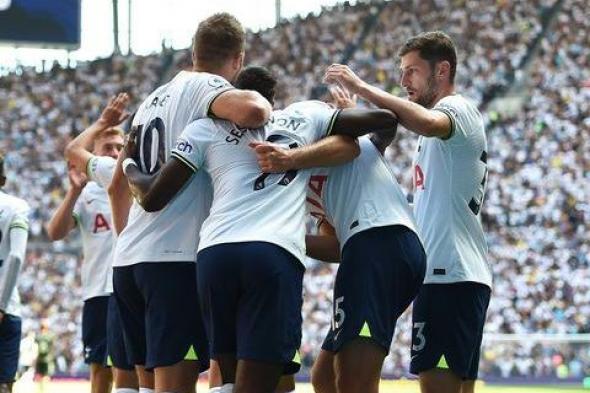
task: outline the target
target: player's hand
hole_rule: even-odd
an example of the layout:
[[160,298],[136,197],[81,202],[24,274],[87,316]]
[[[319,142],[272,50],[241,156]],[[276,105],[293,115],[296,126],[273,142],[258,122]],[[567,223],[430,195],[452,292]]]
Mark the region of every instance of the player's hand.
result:
[[338,84],[353,94],[358,94],[361,88],[364,83],[348,66],[339,64],[331,64],[324,75],[323,82],[327,84]]
[[74,191],[79,192],[85,187],[88,181],[88,178],[86,174],[79,171],[73,167],[69,167],[68,170],[68,175],[70,186]]
[[248,145],[256,152],[257,160],[262,172],[267,173],[280,173],[285,172],[295,167],[291,152],[292,151],[275,144],[264,142],[253,142]]
[[126,142],[123,149],[120,153],[123,155],[122,160],[129,158],[133,158],[137,157],[137,142],[136,144],[138,129],[137,127],[132,127],[126,137]]
[[102,127],[107,128],[113,127],[119,125],[129,117],[130,113],[126,111],[126,107],[129,103],[130,99],[129,95],[126,93],[119,93],[118,95],[110,99],[108,104],[102,113],[98,121]]
[[329,90],[332,96],[334,105],[339,109],[352,108],[356,107],[357,96],[354,94],[350,95],[349,91],[337,85],[332,85],[334,86],[330,86]]

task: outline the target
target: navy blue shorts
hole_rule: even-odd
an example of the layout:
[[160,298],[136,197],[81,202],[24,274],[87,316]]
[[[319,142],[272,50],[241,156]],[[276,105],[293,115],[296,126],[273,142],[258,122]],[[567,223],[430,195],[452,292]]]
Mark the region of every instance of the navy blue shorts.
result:
[[107,341],[107,317],[109,296],[96,296],[88,299],[84,301],[82,317],[82,338],[84,353],[84,360],[86,364],[97,364],[106,365]]
[[21,318],[9,314],[5,314],[0,325],[0,384],[9,384],[14,382],[18,366],[19,355],[22,327]]
[[128,359],[131,364],[145,366],[147,370],[173,365],[183,360],[193,360],[199,362],[200,372],[209,368],[209,354],[205,330],[202,322],[196,285],[196,270],[194,262],[150,262],[114,268],[114,293],[119,309]]
[[390,348],[397,320],[415,298],[423,282],[426,268],[426,256],[419,237],[412,231],[402,225],[371,228],[353,235],[343,247],[342,259],[335,280],[332,325],[321,349],[336,353],[349,342],[360,337],[364,337],[373,341],[387,353]]
[[412,358],[410,370],[414,375],[435,368],[448,368],[461,378],[467,380],[473,380],[477,378],[483,330],[491,294],[489,286],[473,282],[461,282],[449,284],[424,284],[414,302],[412,322],[412,347],[411,354]]
[[125,345],[121,321],[119,311],[115,297],[113,295],[109,296],[107,322],[107,365],[120,369],[129,371],[134,370],[133,364],[129,362]]
[[210,343],[212,357],[222,354],[235,354],[237,359],[258,361],[283,364],[285,374],[293,374],[299,370],[300,364],[298,351],[301,342],[302,308],[302,285],[304,268],[297,258],[281,247],[267,242],[243,242],[222,244],[209,247],[200,251],[198,255],[198,285],[202,310]]

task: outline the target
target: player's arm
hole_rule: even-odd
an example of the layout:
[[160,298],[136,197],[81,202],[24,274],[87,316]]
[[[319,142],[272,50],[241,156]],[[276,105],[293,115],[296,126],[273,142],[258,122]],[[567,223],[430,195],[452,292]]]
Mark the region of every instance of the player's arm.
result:
[[223,92],[215,98],[210,106],[210,114],[217,118],[228,120],[242,127],[251,128],[258,128],[265,124],[270,117],[272,110],[271,104],[261,95],[257,92],[249,90],[244,90],[234,89]]
[[293,149],[284,149],[278,146],[268,143],[251,143],[249,146],[255,150],[257,157],[258,163],[262,171],[266,173],[280,173],[292,169],[304,169],[318,167],[325,167],[341,165],[351,161],[360,155],[360,149],[355,138],[343,135],[333,135],[322,139],[312,144]]
[[125,93],[121,93],[110,100],[108,104],[102,113],[99,119],[92,124],[70,142],[66,147],[64,154],[67,162],[74,167],[80,172],[85,172],[89,161],[95,156],[92,153],[94,141],[102,132],[123,122],[130,115],[124,110],[129,101],[129,96]]
[[52,241],[60,240],[66,237],[69,232],[75,228],[76,224],[74,210],[77,201],[81,193],[87,182],[86,174],[78,172],[75,168],[69,168],[68,173],[70,185],[63,200],[54,213],[50,220],[46,225],[46,231],[49,239]]
[[320,221],[318,228],[318,235],[306,235],[306,254],[310,257],[319,260],[332,263],[339,263],[341,260],[340,249],[340,245],[335,233],[334,229],[325,219]]
[[26,247],[28,235],[28,225],[26,219],[18,214],[9,226],[10,248],[8,258],[4,262],[3,270],[5,270],[2,281],[0,279],[0,323],[1,323],[12,294],[16,287],[17,279],[19,273],[25,257]]
[[340,165],[353,160],[360,154],[360,148],[354,138],[364,135],[371,131],[375,133],[384,134],[384,138],[395,138],[397,126],[397,118],[391,111],[380,109],[366,109],[346,108],[336,113],[330,131],[331,135],[312,144],[293,149],[284,149],[279,146],[269,143],[258,143],[250,145],[255,149],[258,162],[263,172],[273,173],[282,172],[292,169],[303,169],[317,167],[324,167]]
[[142,173],[137,166],[130,162],[126,162],[125,173],[132,193],[140,205],[148,212],[154,212],[163,209],[181,190],[194,174],[194,170],[188,166],[178,158],[172,156],[159,171],[151,175]]
[[385,108],[395,113],[398,117],[400,122],[405,128],[418,134],[430,137],[437,137],[445,139],[451,136],[452,128],[452,124],[451,120],[447,115],[440,111],[427,109],[420,105],[390,94],[361,80],[348,66],[335,64],[329,67],[325,75],[324,80],[329,83],[338,83],[342,85],[352,92],[356,94],[380,108]]
[[127,180],[122,169],[122,162],[124,158],[124,154],[120,154],[117,161],[113,174],[112,179],[107,189],[112,216],[112,219],[116,235],[120,234],[127,224],[129,211],[133,201]]

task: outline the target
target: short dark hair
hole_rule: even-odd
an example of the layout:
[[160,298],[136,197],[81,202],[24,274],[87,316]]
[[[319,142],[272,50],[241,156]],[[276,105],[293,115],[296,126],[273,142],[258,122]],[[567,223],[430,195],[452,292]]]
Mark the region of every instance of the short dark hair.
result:
[[236,78],[235,87],[241,89],[257,91],[272,104],[274,103],[275,91],[277,80],[268,69],[258,66],[248,66],[241,71]]
[[457,58],[455,44],[449,36],[443,32],[439,31],[425,32],[411,38],[403,45],[398,54],[400,58],[413,51],[418,51],[421,58],[429,62],[433,69],[437,62],[446,61],[450,62],[450,82],[454,83],[457,65]]
[[235,17],[228,13],[216,13],[200,23],[193,38],[193,58],[200,64],[206,67],[215,68],[223,66],[226,61],[244,51],[245,43],[245,33],[243,27]]

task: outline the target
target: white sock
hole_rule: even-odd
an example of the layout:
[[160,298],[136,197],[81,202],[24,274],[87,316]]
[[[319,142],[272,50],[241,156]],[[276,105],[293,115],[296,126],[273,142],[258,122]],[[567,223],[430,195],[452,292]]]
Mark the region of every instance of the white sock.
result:
[[139,393],[155,393],[155,390],[153,389],[141,387],[139,389]]
[[136,389],[128,388],[116,388],[115,391],[115,393],[138,393],[140,392]]
[[229,384],[225,384],[220,388],[219,393],[233,393],[234,384],[228,383]]

